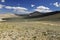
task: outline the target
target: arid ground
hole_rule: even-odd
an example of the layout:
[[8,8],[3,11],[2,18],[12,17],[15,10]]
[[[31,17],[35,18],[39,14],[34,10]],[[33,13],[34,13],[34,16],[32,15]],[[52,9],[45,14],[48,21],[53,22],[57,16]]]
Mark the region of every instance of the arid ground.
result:
[[[54,15],[56,16],[55,18],[53,14],[53,16],[50,16],[42,18],[43,19],[39,18],[27,19],[26,19],[19,17],[14,17],[10,16],[13,18],[7,18],[6,21],[0,21],[0,40],[60,40],[60,21],[59,20],[60,16]],[[41,19],[41,20],[40,21],[40,19]]]

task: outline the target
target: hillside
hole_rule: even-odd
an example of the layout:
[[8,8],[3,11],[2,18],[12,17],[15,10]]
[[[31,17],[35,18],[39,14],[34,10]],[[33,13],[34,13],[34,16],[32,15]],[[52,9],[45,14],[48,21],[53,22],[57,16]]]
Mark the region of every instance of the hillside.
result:
[[[28,19],[26,19],[24,18],[25,15],[24,16],[21,16],[20,15],[17,18],[16,15],[11,15],[11,14],[5,14],[6,16],[2,15],[2,17],[4,17],[5,20],[8,20],[6,22],[0,22],[0,40],[60,40],[60,22],[59,22],[60,20],[59,19],[60,19],[60,13],[56,13],[57,14],[49,15],[49,16],[40,17],[40,16],[36,18],[28,18]],[[59,20],[57,23],[53,23],[54,20],[56,20],[56,19]],[[52,22],[49,22],[49,21],[52,21]],[[58,23],[59,22],[59,24]],[[48,19],[48,20],[47,19]],[[56,21],[55,21],[56,22]]]
[[6,18],[17,17],[15,14],[11,14],[5,13],[7,14],[0,14],[0,18]]
[[28,15],[31,15],[27,17],[29,18],[38,20],[45,21],[60,21],[60,11],[55,11],[55,12],[43,13],[34,12]]
[[28,14],[30,15],[24,14],[26,15],[22,14],[21,15],[19,14],[20,15],[16,14],[0,14],[0,18],[4,18],[2,19],[5,20],[12,22],[10,21],[14,22],[13,21],[17,22],[26,21],[60,21],[60,11],[51,12],[47,13],[41,13],[37,11],[35,12]]
[[0,21],[8,21],[4,19],[14,18],[19,17],[14,14],[10,14],[6,13],[7,14],[0,14]]
[[44,17],[41,19],[50,20],[60,20],[60,14],[54,14],[56,15],[52,15]]
[[56,11],[52,12],[43,13],[36,11],[34,12],[29,14],[28,17],[33,18],[43,17],[52,15],[57,14],[59,14],[60,12],[60,11]]
[[49,21],[60,21],[60,12],[57,13],[52,15],[51,15],[40,18],[40,20]]

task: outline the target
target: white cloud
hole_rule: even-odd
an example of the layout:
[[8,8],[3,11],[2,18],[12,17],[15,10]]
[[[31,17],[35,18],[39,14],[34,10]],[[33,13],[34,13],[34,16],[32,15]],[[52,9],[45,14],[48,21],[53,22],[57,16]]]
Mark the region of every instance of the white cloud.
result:
[[0,4],[0,9],[5,8],[5,9],[12,10],[16,12],[23,13],[30,13],[27,8],[23,7],[18,6],[20,7],[16,6],[17,7],[13,6],[8,6]]
[[6,9],[10,9],[19,10],[28,10],[26,8],[22,7],[15,7],[9,6],[5,6]]
[[31,7],[34,7],[36,5],[31,4]]
[[50,8],[43,6],[38,6],[35,10],[35,11],[44,12],[51,12],[53,10],[50,10]]
[[1,0],[1,2],[5,2],[5,0]]
[[39,6],[36,8],[41,9],[50,9],[47,7],[43,6]]
[[1,10],[4,6],[5,5],[0,4],[0,8]]
[[11,10],[12,8],[14,12],[21,13],[30,13],[27,8],[21,7],[15,7],[9,6],[5,6],[5,8]]
[[10,6],[5,6],[6,9],[14,9]]
[[28,9],[23,7],[15,7],[17,8],[13,7],[16,12],[21,13],[28,13]]
[[21,7],[13,7],[13,9],[25,10],[29,10],[27,8]]
[[56,2],[53,4],[53,5],[57,7],[60,7],[60,3]]
[[16,11],[18,13],[23,13],[23,14],[27,13],[31,13],[27,10],[13,10]]

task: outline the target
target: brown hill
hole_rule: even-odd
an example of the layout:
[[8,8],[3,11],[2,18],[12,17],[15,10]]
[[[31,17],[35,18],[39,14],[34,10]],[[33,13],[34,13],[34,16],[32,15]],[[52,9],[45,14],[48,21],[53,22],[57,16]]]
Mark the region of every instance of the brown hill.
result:
[[28,17],[33,18],[40,17],[44,17],[53,15],[58,14],[60,13],[60,11],[57,11],[45,13],[41,13],[37,11],[34,12],[29,14]]

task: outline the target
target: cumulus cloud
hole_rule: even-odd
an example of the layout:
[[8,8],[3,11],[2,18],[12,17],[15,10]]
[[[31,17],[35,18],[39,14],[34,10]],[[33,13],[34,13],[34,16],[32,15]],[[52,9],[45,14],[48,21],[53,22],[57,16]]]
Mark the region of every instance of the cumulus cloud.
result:
[[1,2],[5,2],[5,0],[1,0]]
[[51,12],[53,10],[50,10],[50,8],[43,6],[38,6],[35,10],[35,11],[44,12]]
[[34,7],[36,5],[31,4],[31,7]]
[[6,9],[14,9],[10,6],[5,6]]
[[28,9],[23,7],[13,7],[13,9],[19,13],[28,13]]
[[13,10],[16,11],[18,13],[23,13],[21,14],[30,13],[30,11],[26,10]]
[[15,9],[24,10],[29,10],[27,8],[21,7],[12,7]]
[[13,11],[17,12],[18,13],[30,13],[27,8],[23,7],[15,7],[9,6],[5,6],[5,8],[10,10],[13,9]]
[[5,6],[6,9],[11,9],[22,10],[28,10],[26,8],[22,7],[15,7],[9,6]]
[[55,5],[53,6],[60,7],[60,3],[56,2],[52,4]]
[[0,8],[1,10],[4,6],[5,5],[0,4]]

